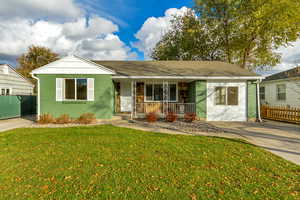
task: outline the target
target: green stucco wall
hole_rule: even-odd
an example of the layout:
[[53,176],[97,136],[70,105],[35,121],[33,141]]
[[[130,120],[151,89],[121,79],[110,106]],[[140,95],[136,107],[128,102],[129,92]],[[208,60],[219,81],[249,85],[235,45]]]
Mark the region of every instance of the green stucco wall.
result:
[[248,119],[255,119],[257,116],[257,105],[256,88],[256,83],[249,81],[247,83],[247,115]]
[[[57,117],[63,114],[69,114],[71,117],[76,118],[80,116],[81,114],[90,112],[95,114],[98,119],[107,119],[111,118],[114,112],[114,88],[112,79],[110,75],[59,75],[36,75],[40,80],[40,114],[49,113],[55,117]],[[56,101],[56,78],[94,78],[94,101]]]
[[196,112],[198,118],[205,120],[207,116],[207,82],[205,81],[195,81],[195,94]]

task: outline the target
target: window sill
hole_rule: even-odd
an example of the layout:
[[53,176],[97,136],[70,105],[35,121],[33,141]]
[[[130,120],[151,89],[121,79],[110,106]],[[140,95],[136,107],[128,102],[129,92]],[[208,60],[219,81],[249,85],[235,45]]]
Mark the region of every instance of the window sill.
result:
[[63,100],[62,103],[65,104],[85,104],[89,101],[85,100]]

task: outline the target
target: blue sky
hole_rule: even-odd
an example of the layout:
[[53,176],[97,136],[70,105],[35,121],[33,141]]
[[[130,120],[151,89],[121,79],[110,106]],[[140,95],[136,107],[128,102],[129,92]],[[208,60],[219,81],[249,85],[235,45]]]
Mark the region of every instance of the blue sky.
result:
[[[107,1],[101,0],[78,0],[77,2],[83,6],[87,10],[88,14],[96,14],[103,17],[107,18],[111,20],[115,23],[119,25],[119,31],[117,34],[121,39],[121,40],[130,45],[130,42],[136,41],[134,34],[136,34],[148,17],[158,17],[163,16],[166,10],[170,8],[180,8],[184,6],[189,7],[193,7],[193,0],[111,0]],[[138,54],[138,59],[144,59],[143,53],[135,49]]]
[[[170,22],[175,15],[183,15],[187,10],[193,6],[193,0],[50,0],[0,0],[0,63],[5,62],[17,66],[16,59],[22,54],[26,52],[28,47],[32,45],[44,46],[63,56],[70,54],[75,54],[89,59],[102,60],[146,60],[150,59],[151,51],[164,34],[170,29]],[[287,48],[283,47],[278,50],[282,55],[282,62],[272,70],[276,72],[288,69],[300,64],[300,39],[291,46]]]

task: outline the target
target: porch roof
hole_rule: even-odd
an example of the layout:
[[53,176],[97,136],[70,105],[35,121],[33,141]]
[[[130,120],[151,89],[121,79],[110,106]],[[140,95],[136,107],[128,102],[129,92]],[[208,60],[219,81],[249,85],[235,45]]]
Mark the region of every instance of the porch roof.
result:
[[117,73],[113,76],[136,77],[152,77],[156,76],[163,77],[227,77],[254,77],[259,78],[260,76],[254,73],[235,65],[223,62],[213,61],[92,61],[107,68],[114,70]]

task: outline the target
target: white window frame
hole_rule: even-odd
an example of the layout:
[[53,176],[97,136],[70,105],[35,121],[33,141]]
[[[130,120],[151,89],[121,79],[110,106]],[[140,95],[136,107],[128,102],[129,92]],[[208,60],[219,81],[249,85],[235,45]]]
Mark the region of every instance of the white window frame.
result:
[[[217,106],[239,106],[240,104],[239,100],[240,94],[239,95],[240,91],[240,90],[239,86],[215,86],[214,89],[214,105]],[[237,105],[228,105],[228,88],[230,88],[233,87],[238,88],[237,99],[238,97]],[[218,87],[223,88],[225,88],[225,104],[217,104],[216,99],[216,88],[220,88]]]
[[[63,78],[63,101],[88,101],[88,78]],[[85,79],[87,82],[87,92],[86,99],[77,99],[77,79]],[[65,86],[66,86],[65,81],[67,80],[75,80],[75,99],[66,99],[66,98],[65,95],[66,97],[65,91],[66,93]]]
[[[282,83],[284,84],[277,84],[276,87],[276,97],[277,101],[286,101],[287,94],[286,90],[287,92],[286,84]],[[280,86],[284,86],[285,90],[284,92],[285,96],[285,98],[283,99],[279,99],[279,96],[277,95],[282,94],[284,93],[279,93],[279,89],[278,91],[279,87]]]
[[[154,83],[149,82],[145,82],[144,85],[144,102],[148,103],[155,102],[163,102],[163,100],[154,100],[154,89],[154,85],[163,85],[163,82],[152,82]],[[152,85],[152,98],[153,100],[147,100],[146,95],[146,86],[148,85]],[[168,86],[169,88],[169,85],[174,84],[172,85],[176,85],[176,98],[175,102],[174,100],[168,100],[168,102],[170,102],[174,103],[178,102],[178,82],[175,83],[173,82],[169,83],[168,82]],[[170,95],[171,94],[167,95],[170,96]],[[170,91],[168,88],[169,91],[170,93]]]

